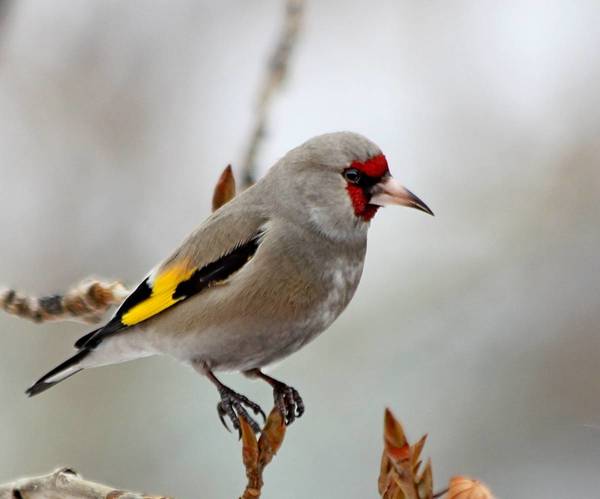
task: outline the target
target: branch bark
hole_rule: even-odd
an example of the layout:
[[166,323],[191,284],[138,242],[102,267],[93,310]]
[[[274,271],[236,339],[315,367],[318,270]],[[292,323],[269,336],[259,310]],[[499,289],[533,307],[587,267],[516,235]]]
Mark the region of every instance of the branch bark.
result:
[[265,78],[259,90],[255,121],[249,138],[241,169],[241,188],[245,189],[255,183],[257,176],[257,171],[256,159],[266,133],[269,108],[276,93],[288,72],[290,57],[298,38],[305,6],[305,0],[287,0],[283,28],[268,63]]
[[51,321],[72,320],[87,323],[95,323],[100,321],[104,312],[113,305],[121,303],[130,291],[119,282],[107,282],[100,280],[87,279],[74,286],[65,294],[58,294],[40,297],[29,296],[12,289],[5,289],[0,292],[0,308],[12,315],[31,320],[38,323]]
[[47,475],[21,479],[11,483],[0,485],[0,499],[121,499],[170,499],[166,496],[146,495],[144,494],[119,490],[112,487],[85,480],[77,473],[69,468],[61,468]]

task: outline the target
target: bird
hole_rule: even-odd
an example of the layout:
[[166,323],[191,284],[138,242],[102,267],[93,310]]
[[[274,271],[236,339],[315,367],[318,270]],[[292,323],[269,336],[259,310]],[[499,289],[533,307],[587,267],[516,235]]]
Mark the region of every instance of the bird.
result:
[[260,180],[215,211],[188,236],[169,256],[152,269],[103,326],[84,335],[75,343],[76,353],[42,377],[25,392],[30,396],[36,395],[83,370],[165,353],[190,367],[214,383],[219,395],[217,415],[228,430],[227,420],[240,432],[239,417],[245,418],[255,432],[261,431],[256,416],[266,417],[260,406],[221,382],[216,373],[230,370],[267,382],[272,388],[275,407],[281,411],[285,424],[289,425],[304,413],[304,401],[296,389],[264,372],[266,367],[297,351],[327,329],[349,304],[361,279],[367,246],[367,234],[371,221],[380,207],[391,205],[407,206],[434,215],[428,206],[391,175],[386,157],[374,142],[355,132],[333,132],[313,137],[290,151],[277,161]]

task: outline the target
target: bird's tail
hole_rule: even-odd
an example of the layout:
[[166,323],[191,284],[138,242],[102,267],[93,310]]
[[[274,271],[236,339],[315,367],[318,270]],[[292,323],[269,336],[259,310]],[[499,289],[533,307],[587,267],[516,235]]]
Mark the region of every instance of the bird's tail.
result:
[[46,374],[30,387],[26,390],[26,394],[31,397],[40,393],[50,388],[56,384],[66,379],[82,370],[79,363],[92,351],[84,348],[79,351],[73,356]]

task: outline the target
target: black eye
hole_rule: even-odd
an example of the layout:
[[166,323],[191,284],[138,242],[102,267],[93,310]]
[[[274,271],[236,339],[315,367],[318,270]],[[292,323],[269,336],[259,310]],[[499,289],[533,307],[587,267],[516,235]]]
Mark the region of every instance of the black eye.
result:
[[343,173],[344,178],[349,182],[354,183],[356,184],[360,182],[361,178],[361,172],[356,169],[352,168],[345,170]]

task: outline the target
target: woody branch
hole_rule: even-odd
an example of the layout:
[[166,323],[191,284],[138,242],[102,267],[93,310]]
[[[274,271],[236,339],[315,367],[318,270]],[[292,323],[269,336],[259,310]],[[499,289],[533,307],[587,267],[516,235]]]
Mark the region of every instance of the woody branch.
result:
[[85,480],[76,472],[68,468],[61,468],[47,475],[22,479],[0,486],[0,499],[51,499],[59,497],[63,499],[170,499],[165,496],[148,495],[120,490],[108,486]]

